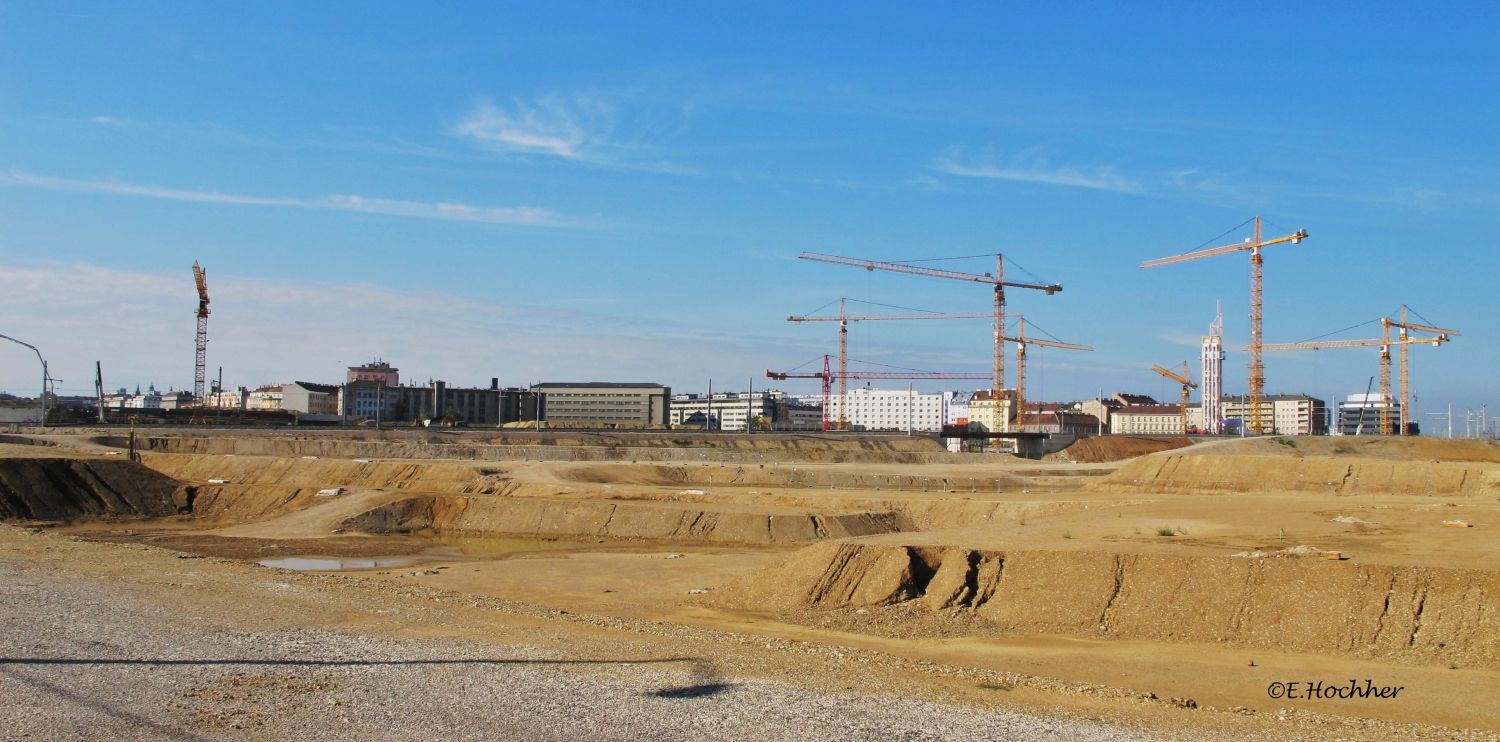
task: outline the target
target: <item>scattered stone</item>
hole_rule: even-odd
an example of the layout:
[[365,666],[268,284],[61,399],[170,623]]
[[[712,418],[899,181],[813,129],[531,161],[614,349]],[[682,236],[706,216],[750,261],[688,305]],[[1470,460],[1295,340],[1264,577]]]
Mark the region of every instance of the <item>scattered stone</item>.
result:
[[682,553],[673,553],[666,556],[665,559],[671,560],[672,559],[677,559],[684,558],[686,555]]

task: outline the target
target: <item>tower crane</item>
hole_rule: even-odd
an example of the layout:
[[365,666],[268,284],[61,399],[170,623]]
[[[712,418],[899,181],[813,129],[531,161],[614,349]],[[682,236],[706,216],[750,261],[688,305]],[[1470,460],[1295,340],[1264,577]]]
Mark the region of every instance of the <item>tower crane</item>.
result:
[[197,322],[195,345],[194,404],[203,404],[206,368],[207,322],[209,314],[209,297],[206,284],[206,273],[196,260],[193,265],[193,271],[199,302],[196,314]]
[[[1382,402],[1379,414],[1379,429],[1381,435],[1391,435],[1390,409],[1392,398],[1390,346],[1400,346],[1404,352],[1407,347],[1413,345],[1429,345],[1436,347],[1448,342],[1453,331],[1426,325],[1393,322],[1382,316],[1382,338],[1342,339],[1266,344],[1265,349],[1272,351],[1317,350],[1347,348],[1380,347],[1380,386]],[[1403,415],[1409,415],[1408,408],[1404,406],[1409,393],[1408,387],[1409,379],[1403,367],[1402,381]],[[1406,334],[1406,330],[1418,330],[1424,332],[1432,332],[1434,337],[1417,337]],[[1390,330],[1394,326],[1400,326],[1402,337],[1392,340]],[[1403,429],[1407,427],[1403,422]]]
[[984,284],[993,286],[994,302],[994,350],[992,382],[998,405],[998,396],[1003,393],[1005,378],[1004,367],[1005,287],[1021,288],[1042,291],[1050,296],[1062,290],[1061,284],[1024,283],[1004,280],[1004,260],[1002,255],[996,254],[996,273],[977,274],[915,266],[903,263],[876,261],[815,253],[805,252],[798,256],[802,259],[866,269],[870,271],[879,270],[914,275]]
[[796,323],[807,322],[839,322],[838,391],[840,401],[839,414],[836,430],[847,430],[844,399],[847,392],[847,346],[848,323],[860,321],[890,321],[956,319],[978,319],[993,316],[988,313],[924,313],[877,315],[850,315],[846,313],[846,298],[839,298],[839,314],[835,316],[789,316],[787,321]]
[[1199,386],[1189,378],[1189,362],[1184,361],[1182,374],[1180,375],[1155,363],[1152,368],[1157,373],[1181,384],[1180,401],[1180,411],[1183,433],[1187,433],[1189,428],[1188,423],[1188,409],[1190,394],[1190,389],[1195,389]]
[[[819,379],[821,383],[823,405],[821,427],[824,432],[830,430],[830,423],[828,415],[830,391],[833,380],[858,379],[987,379],[989,375],[976,373],[956,373],[904,370],[883,372],[871,371],[831,371],[831,355],[824,355],[822,372],[799,372],[795,371],[777,372],[767,369],[764,374],[772,380],[803,379]],[[840,415],[842,420],[846,399],[840,399]]]
[[1261,218],[1257,215],[1254,219],[1253,237],[1242,242],[1142,262],[1140,268],[1149,268],[1248,250],[1251,257],[1250,329],[1249,400],[1251,408],[1248,420],[1251,432],[1258,434],[1264,432],[1261,416],[1260,400],[1264,395],[1264,378],[1262,328],[1262,281],[1263,265],[1262,248],[1283,243],[1298,244],[1309,236],[1306,229],[1302,229],[1292,234],[1268,240],[1262,240]]
[[[1023,430],[1025,423],[1025,397],[1027,345],[1085,351],[1092,351],[1093,348],[1089,346],[1035,338],[1026,338],[1025,331],[1027,323],[1024,318],[1020,318],[1017,324],[1017,336],[1011,337],[1002,335],[1000,340],[1017,343],[1016,388],[1017,430]],[[994,399],[998,411],[999,399],[998,394]]]
[[1400,308],[1400,320],[1390,325],[1399,328],[1399,335],[1400,377],[1401,403],[1404,417],[1400,435],[1406,435],[1409,425],[1409,349],[1412,343],[1405,342],[1409,339],[1408,331],[1424,332],[1445,337],[1462,335],[1458,331],[1408,322],[1408,305],[1402,304]]

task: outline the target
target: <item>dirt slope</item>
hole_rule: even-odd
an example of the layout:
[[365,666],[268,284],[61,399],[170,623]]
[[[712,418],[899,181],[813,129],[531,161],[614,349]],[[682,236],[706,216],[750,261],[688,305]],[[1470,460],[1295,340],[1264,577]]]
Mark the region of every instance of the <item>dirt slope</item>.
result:
[[68,520],[86,517],[129,516],[162,516],[176,514],[184,503],[173,499],[179,488],[176,480],[136,463],[120,460],[55,458],[0,458],[0,519]]
[[1413,664],[1456,663],[1500,668],[1500,615],[1485,597],[1500,593],[1500,571],[1357,564],[1314,558],[1233,558],[1087,552],[1000,551],[827,543],[806,547],[779,564],[731,583],[715,599],[722,606],[760,610],[867,608],[917,601],[938,615],[975,615],[979,631],[996,635],[1023,633],[1207,643],[1374,658]]

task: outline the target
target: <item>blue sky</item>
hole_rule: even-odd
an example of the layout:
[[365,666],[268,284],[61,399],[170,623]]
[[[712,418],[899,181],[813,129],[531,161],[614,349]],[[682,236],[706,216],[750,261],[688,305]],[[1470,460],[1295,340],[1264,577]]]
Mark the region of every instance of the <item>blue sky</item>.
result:
[[[1301,340],[1375,318],[1407,303],[1433,322],[1464,331],[1450,346],[1414,350],[1414,385],[1424,410],[1498,401],[1494,237],[1500,233],[1499,12],[1492,5],[1276,4],[1229,10],[1204,5],[872,4],[809,9],[805,4],[417,4],[1,3],[0,10],[0,325],[0,332],[41,345],[65,391],[88,389],[94,360],[103,360],[107,385],[191,386],[194,259],[208,267],[212,304],[210,359],[230,385],[340,378],[344,366],[383,356],[413,378],[476,384],[572,379],[655,380],[686,390],[727,386],[834,351],[832,328],[784,321],[842,296],[922,309],[981,312],[989,303],[983,287],[798,262],[801,250],[893,260],[1004,253],[1036,275],[1067,287],[1054,297],[1012,291],[1011,308],[1062,339],[1094,345],[1096,353],[1033,352],[1029,398],[1066,399],[1125,389],[1172,396],[1149,366],[1189,359],[1221,299],[1232,348],[1247,340],[1248,267],[1238,256],[1142,271],[1138,262],[1192,249],[1260,213],[1271,236],[1306,227],[1309,241],[1267,250],[1266,340]],[[851,332],[854,357],[918,369],[986,371],[989,329],[981,322],[863,324]],[[1268,356],[1268,390],[1337,396],[1360,390],[1377,365],[1374,350]],[[33,358],[0,348],[0,388],[28,394],[36,385]],[[1227,391],[1245,390],[1244,354],[1226,361]],[[936,265],[982,273],[991,261],[978,258]]]

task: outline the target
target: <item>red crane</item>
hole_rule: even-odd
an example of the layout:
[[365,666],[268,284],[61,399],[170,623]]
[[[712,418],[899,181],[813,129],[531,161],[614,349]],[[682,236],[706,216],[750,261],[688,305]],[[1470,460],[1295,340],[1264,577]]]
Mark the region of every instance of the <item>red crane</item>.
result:
[[[829,412],[829,403],[832,380],[837,379],[873,380],[878,379],[988,379],[990,375],[978,373],[955,373],[906,370],[888,371],[831,371],[831,355],[823,355],[823,369],[819,372],[798,372],[794,371],[778,372],[766,370],[765,375],[772,380],[803,379],[820,379],[823,402],[821,429],[826,432],[830,429]],[[843,403],[841,399],[841,416]]]

